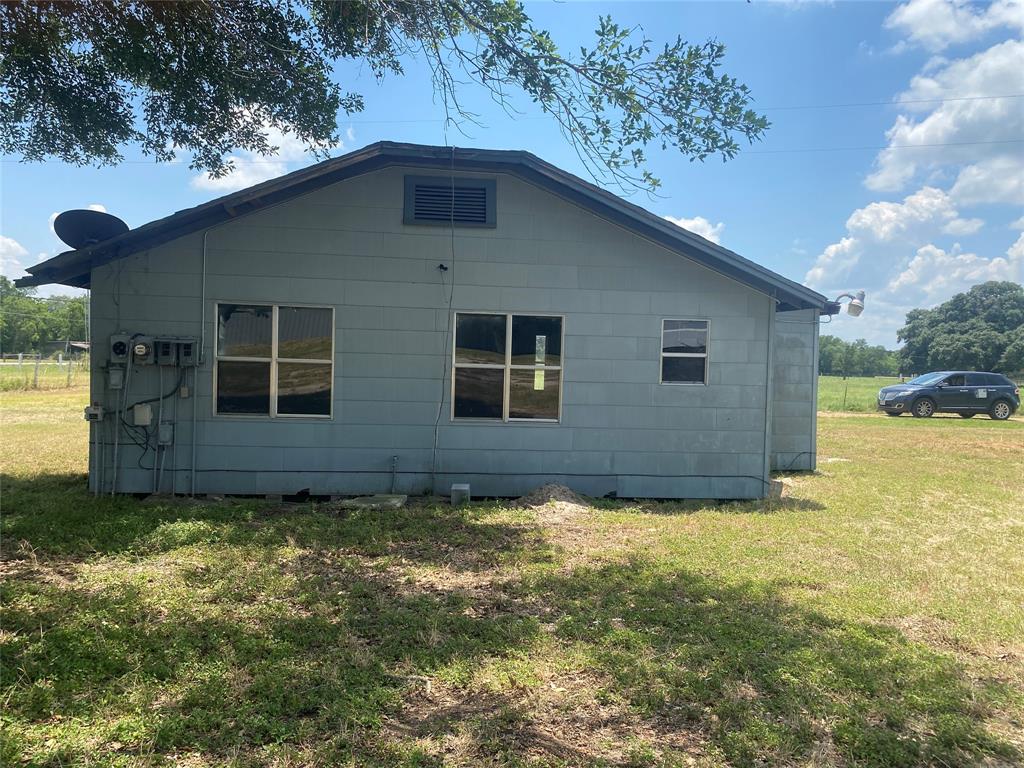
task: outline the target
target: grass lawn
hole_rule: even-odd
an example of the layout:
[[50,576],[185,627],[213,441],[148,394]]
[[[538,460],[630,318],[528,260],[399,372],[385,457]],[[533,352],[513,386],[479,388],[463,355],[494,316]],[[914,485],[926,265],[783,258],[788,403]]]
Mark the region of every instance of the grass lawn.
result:
[[875,412],[877,407],[877,396],[880,388],[899,383],[899,379],[895,377],[859,377],[819,376],[818,406],[821,411],[860,412]]
[[0,765],[735,766],[1019,766],[1024,751],[1024,420],[893,419],[872,415],[821,415],[818,473],[786,476],[787,495],[776,502],[715,505],[602,502],[571,516],[489,502],[458,508],[422,500],[400,511],[340,513],[310,505],[152,503],[90,496],[85,489],[84,390],[2,394],[2,575]]
[[35,360],[26,360],[19,364],[13,360],[2,360],[0,364],[0,392],[33,389],[52,389],[74,387],[87,385],[89,374],[88,365],[80,362],[72,362],[69,369],[67,362],[61,365],[52,360],[41,361],[36,374]]

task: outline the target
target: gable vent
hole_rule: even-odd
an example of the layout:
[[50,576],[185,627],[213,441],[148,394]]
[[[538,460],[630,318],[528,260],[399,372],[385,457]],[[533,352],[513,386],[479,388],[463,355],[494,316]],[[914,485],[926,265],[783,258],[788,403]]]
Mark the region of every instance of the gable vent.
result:
[[434,225],[452,225],[463,227],[495,227],[495,183],[493,179],[455,179],[453,188],[451,178],[437,177],[406,177],[404,223],[409,224]]

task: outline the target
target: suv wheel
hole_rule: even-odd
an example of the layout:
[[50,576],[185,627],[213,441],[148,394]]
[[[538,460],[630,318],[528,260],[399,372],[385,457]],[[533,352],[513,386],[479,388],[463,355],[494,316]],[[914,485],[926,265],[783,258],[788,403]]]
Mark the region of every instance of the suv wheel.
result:
[[929,398],[922,398],[914,402],[912,409],[913,416],[919,418],[927,418],[932,416],[935,412],[935,403]]
[[998,400],[991,406],[990,413],[990,417],[994,420],[1007,420],[1012,413],[1012,409],[1009,403],[1004,400]]

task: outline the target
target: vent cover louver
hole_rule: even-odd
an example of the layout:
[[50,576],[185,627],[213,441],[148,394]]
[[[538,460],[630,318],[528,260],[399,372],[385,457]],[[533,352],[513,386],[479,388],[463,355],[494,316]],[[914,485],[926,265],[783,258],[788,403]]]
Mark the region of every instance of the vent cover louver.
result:
[[417,220],[449,222],[453,220],[458,223],[485,224],[487,219],[486,190],[482,188],[469,188],[456,186],[453,193],[452,188],[426,184],[416,184],[414,195],[414,215]]
[[455,225],[465,227],[495,227],[494,181],[487,179],[455,179],[454,190],[451,178],[419,177],[406,177],[404,223],[411,224]]

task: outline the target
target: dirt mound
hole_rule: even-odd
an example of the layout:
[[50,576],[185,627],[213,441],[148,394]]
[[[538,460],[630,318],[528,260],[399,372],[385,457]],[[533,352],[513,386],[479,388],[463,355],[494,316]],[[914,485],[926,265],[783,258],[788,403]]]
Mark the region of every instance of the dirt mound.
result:
[[547,484],[537,488],[513,502],[512,506],[519,508],[526,508],[535,510],[539,515],[548,520],[564,520],[574,518],[589,512],[590,506],[588,500],[565,486],[556,484]]

